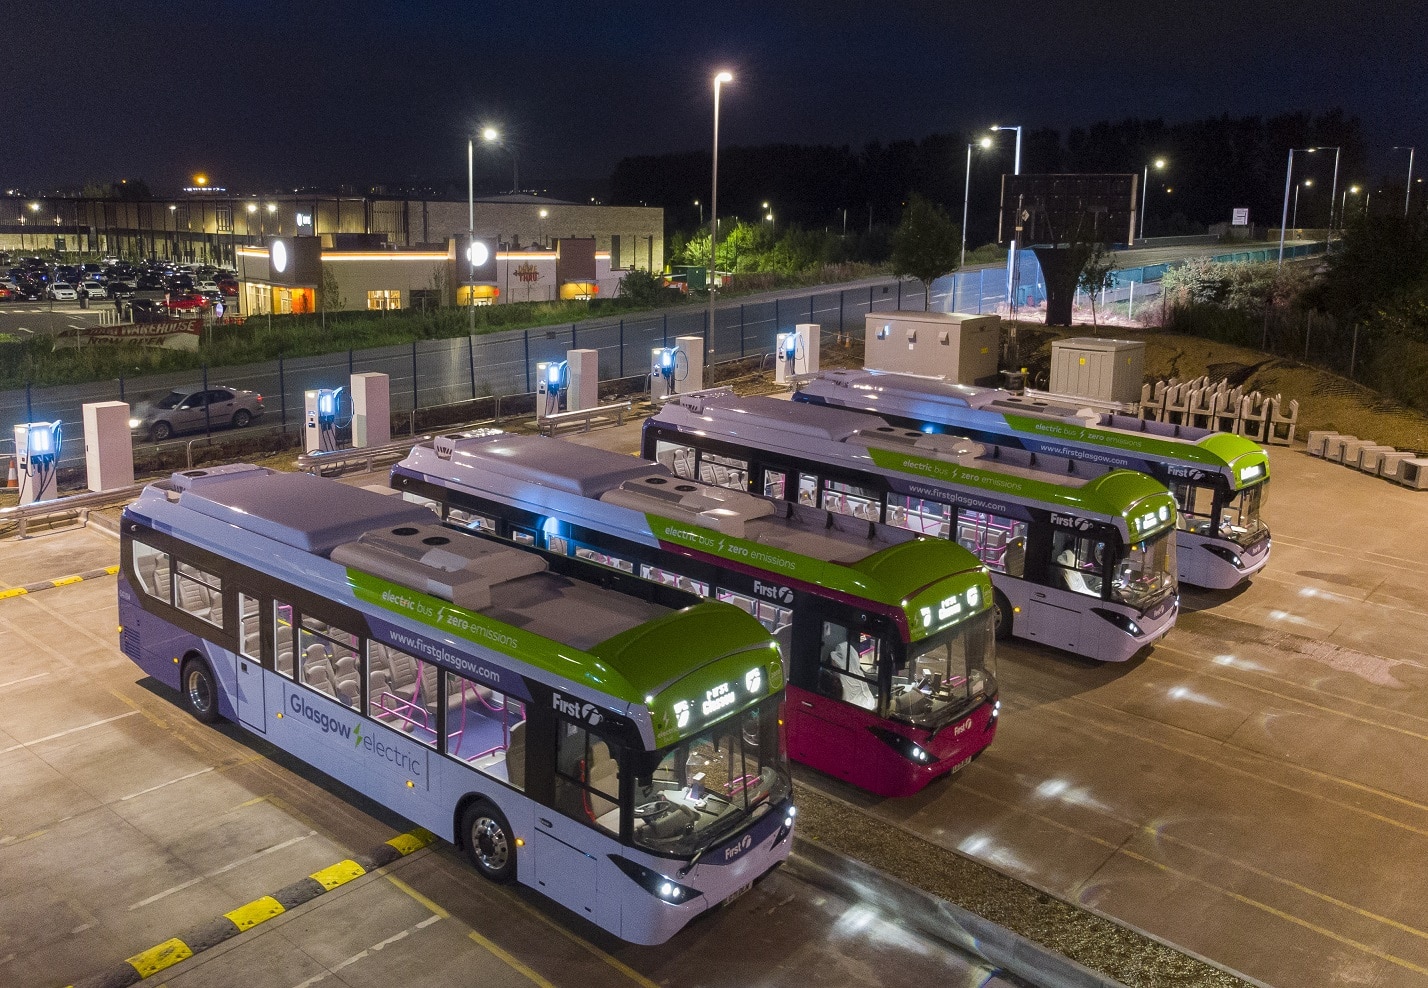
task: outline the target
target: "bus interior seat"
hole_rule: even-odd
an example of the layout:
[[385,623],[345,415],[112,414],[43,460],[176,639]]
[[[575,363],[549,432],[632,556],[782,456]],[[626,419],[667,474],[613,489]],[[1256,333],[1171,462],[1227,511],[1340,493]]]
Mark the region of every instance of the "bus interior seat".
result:
[[334,662],[334,682],[341,697],[350,706],[356,708],[360,693],[360,676],[355,655],[345,654]]
[[390,673],[390,691],[402,700],[412,701],[415,697],[420,664],[414,657],[392,648],[387,654],[387,662]]
[[337,698],[338,692],[332,674],[330,665],[326,660],[324,655],[321,662],[304,662],[303,677],[304,684],[330,697]]
[[294,668],[294,654],[292,649],[289,644],[289,647],[278,650],[275,665],[276,671],[290,678],[293,676]]
[[842,672],[839,676],[841,683],[842,697],[844,701],[871,710],[875,710],[877,705],[876,696],[868,683],[858,676]]
[[1074,592],[1091,596],[1100,596],[1099,591],[1093,588],[1086,575],[1075,569],[1066,568],[1062,570],[1064,581],[1068,589]]

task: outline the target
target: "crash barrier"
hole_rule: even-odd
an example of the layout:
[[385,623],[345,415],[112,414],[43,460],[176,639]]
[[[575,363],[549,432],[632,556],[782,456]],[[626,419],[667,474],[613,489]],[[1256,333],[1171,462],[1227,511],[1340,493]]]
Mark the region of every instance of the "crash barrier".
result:
[[1428,457],[1420,457],[1417,452],[1400,450],[1388,445],[1379,444],[1370,439],[1364,439],[1327,430],[1314,430],[1309,433],[1307,452],[1311,455],[1396,482],[1412,490],[1428,490]]
[[1206,376],[1183,382],[1176,378],[1144,384],[1138,408],[1140,418],[1159,422],[1232,433],[1266,444],[1289,445],[1294,441],[1299,413],[1299,404],[1296,398],[1285,402],[1281,395],[1266,396],[1257,391],[1246,391],[1242,385],[1230,387],[1226,378],[1212,384]]

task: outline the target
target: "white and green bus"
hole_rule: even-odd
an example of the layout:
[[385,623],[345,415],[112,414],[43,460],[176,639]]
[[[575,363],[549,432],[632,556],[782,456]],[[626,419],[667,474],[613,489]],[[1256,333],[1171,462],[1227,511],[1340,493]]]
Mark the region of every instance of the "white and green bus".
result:
[[1262,510],[1269,480],[1269,459],[1264,447],[1245,437],[1182,424],[1163,423],[988,389],[897,373],[857,369],[827,371],[801,384],[793,399],[810,404],[867,411],[898,425],[930,433],[950,433],[977,441],[1066,458],[1085,474],[1125,468],[1146,473],[1167,486],[1178,504],[1177,563],[1180,582],[1213,589],[1232,589],[1267,565],[1272,541]]
[[199,720],[226,718],[392,810],[464,848],[475,869],[494,880],[516,879],[628,942],[657,944],[788,857],[794,811],[782,730],[783,668],[777,643],[755,619],[732,605],[705,601],[678,608],[659,601],[665,587],[643,597],[580,579],[571,559],[555,572],[547,556],[442,526],[427,508],[323,478],[239,465],[183,472],[147,489],[122,514],[119,601],[121,649],[145,672],[172,688]]
[[1176,502],[1164,486],[1144,474],[1120,470],[1092,477],[1070,470],[1068,460],[901,428],[864,413],[760,397],[740,397],[720,389],[686,395],[664,405],[643,427],[642,453],[681,476],[700,478],[740,489],[961,543],[991,571],[997,633],[1015,635],[1102,661],[1125,661],[1163,636],[1173,626],[1179,603],[1175,561]]

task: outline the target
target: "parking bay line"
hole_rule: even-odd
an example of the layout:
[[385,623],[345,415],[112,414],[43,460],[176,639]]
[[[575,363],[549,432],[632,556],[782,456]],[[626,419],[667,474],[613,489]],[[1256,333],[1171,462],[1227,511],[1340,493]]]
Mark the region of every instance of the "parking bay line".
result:
[[253,853],[230,863],[151,896],[127,907],[129,912],[160,900],[170,895],[188,888],[206,879],[220,875],[258,859],[268,854],[283,850],[315,835],[316,831],[311,830],[306,833]]
[[17,747],[31,746],[46,742],[116,721],[137,714],[139,710],[132,710],[128,712],[75,727],[13,746],[4,750],[9,751]]
[[122,797],[120,801],[127,801],[172,785],[216,770],[214,765],[205,768],[179,777]]
[[402,940],[416,932],[440,921],[443,917],[439,915],[432,915],[418,923],[359,952],[343,960],[322,973],[314,976],[293,987],[296,988],[308,988],[324,980],[328,977],[384,948]]

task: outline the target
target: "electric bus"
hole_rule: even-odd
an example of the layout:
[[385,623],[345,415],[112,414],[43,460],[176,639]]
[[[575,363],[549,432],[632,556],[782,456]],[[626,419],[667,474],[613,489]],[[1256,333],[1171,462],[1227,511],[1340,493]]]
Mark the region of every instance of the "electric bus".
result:
[[986,567],[962,547],[893,526],[871,524],[824,510],[676,477],[664,466],[566,441],[528,436],[484,434],[422,443],[392,469],[391,484],[407,495],[435,502],[448,521],[557,554],[592,559],[609,569],[735,604],[758,618],[780,643],[788,672],[787,743],[791,757],[881,796],[907,795],[968,763],[993,741],[999,710],[991,620],[992,590]]
[[1003,390],[973,387],[911,375],[865,370],[835,370],[805,382],[793,396],[795,401],[872,412],[894,424],[929,432],[949,432],[978,441],[1066,457],[1087,470],[1132,469],[1148,474],[1167,486],[1178,504],[1177,555],[1179,581],[1212,589],[1232,589],[1267,565],[1272,539],[1261,514],[1269,478],[1269,457],[1263,447],[1244,437],[1186,425],[1159,422],[1019,396]]
[[661,944],[696,916],[746,887],[787,857],[794,820],[791,777],[780,726],[784,674],[777,643],[757,621],[734,606],[680,594],[691,606],[676,608],[554,571],[545,555],[445,527],[425,507],[329,479],[238,465],[179,473],[145,490],[122,514],[119,602],[121,650],[204,722],[224,717],[465,850],[476,870],[492,880],[515,879],[626,941]]
[[1000,636],[1016,635],[1101,661],[1125,661],[1171,629],[1179,607],[1175,560],[1175,501],[1163,485],[1143,474],[1120,470],[1091,477],[1063,458],[904,429],[869,414],[715,390],[680,396],[644,422],[641,452],[678,474],[821,508],[828,512],[956,541],[970,550],[992,573],[995,627]]

